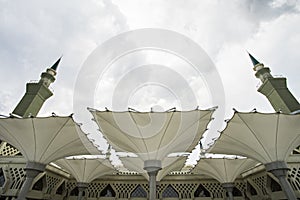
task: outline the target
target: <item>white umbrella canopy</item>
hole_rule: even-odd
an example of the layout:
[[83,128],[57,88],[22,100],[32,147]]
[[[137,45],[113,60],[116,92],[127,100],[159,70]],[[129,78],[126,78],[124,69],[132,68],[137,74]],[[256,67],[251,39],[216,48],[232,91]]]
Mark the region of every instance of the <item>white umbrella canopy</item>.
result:
[[250,168],[255,166],[258,162],[254,160],[247,158],[238,158],[234,159],[224,158],[201,158],[191,172],[194,174],[202,174],[207,175],[217,180],[221,183],[230,183],[234,182],[237,177],[243,172]]
[[75,122],[71,116],[64,117],[53,116],[49,117],[29,118],[0,118],[0,138],[5,141],[11,144],[19,150],[25,158],[27,162],[30,162],[43,164],[47,164],[61,158],[69,156],[95,153],[99,154],[99,152],[95,146],[89,141],[85,133],[81,130],[79,125]]
[[136,112],[130,111],[122,112],[100,111],[89,109],[93,116],[102,133],[108,141],[117,151],[124,152],[131,152],[136,154],[143,160],[162,160],[169,154],[175,152],[188,152],[192,151],[201,138],[203,134],[207,129],[207,125],[212,120],[213,109],[207,110],[177,111],[155,112]]
[[[162,168],[158,173],[155,180],[160,181],[171,172],[176,171],[180,171],[184,166],[186,161],[186,157],[166,157],[162,162]],[[145,170],[144,169],[144,161],[138,157],[120,157],[120,159],[126,168],[129,170],[137,172],[144,176],[147,180],[149,180],[149,176]]]
[[85,183],[89,183],[96,179],[100,177],[108,174],[112,174],[117,171],[115,169],[109,160],[105,158],[97,158],[93,159],[89,158],[84,158],[68,159],[64,158],[64,159],[57,160],[55,163],[61,167],[65,169],[75,178],[77,182]]
[[218,138],[208,152],[235,155],[240,155],[254,159],[264,164],[276,161],[286,161],[287,157],[291,154],[292,150],[299,146],[300,142],[300,115],[296,115],[277,113],[267,113],[249,112],[247,113],[235,112],[233,117],[229,120],[226,128],[222,132],[220,138]]

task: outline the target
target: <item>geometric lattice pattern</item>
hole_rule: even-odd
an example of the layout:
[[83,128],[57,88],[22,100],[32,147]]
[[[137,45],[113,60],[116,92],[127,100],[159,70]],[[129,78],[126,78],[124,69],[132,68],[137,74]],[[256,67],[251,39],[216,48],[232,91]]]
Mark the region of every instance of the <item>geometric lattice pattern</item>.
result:
[[247,188],[246,185],[246,183],[241,181],[236,181],[235,184],[236,188],[242,192],[243,193],[245,193]]
[[223,193],[224,195],[225,191],[222,186],[219,182],[211,182],[209,183],[202,183],[203,186],[212,194],[213,194],[213,197],[216,198],[223,198]]
[[257,187],[258,188],[260,189],[263,195],[267,195],[268,194],[266,189],[267,183],[267,176],[265,173],[264,175],[253,177],[252,180],[254,182]]
[[56,178],[58,177],[51,176],[47,174],[46,175],[47,190],[46,192],[47,194],[51,194],[52,190],[57,187],[60,182],[61,184],[62,179],[60,178]]
[[177,184],[172,184],[172,185],[179,193],[180,198],[188,199],[193,198],[193,191],[195,191],[199,184],[197,183],[186,183],[182,184],[176,183]]
[[9,168],[9,177],[11,181],[10,182],[10,187],[8,188],[13,189],[19,189],[21,188],[23,183],[25,179],[25,172],[23,168]]
[[17,151],[17,149],[6,142],[3,142],[3,140],[0,144],[0,156],[14,156],[18,154],[19,153],[20,153],[18,149]]
[[288,179],[294,189],[294,190],[298,190],[299,192],[300,188],[300,166],[291,166],[293,167],[289,166],[291,167],[288,173]]
[[93,182],[91,183],[90,183],[86,191],[87,192],[87,196],[91,198],[91,197],[95,198],[99,198],[100,196],[101,191],[108,185],[104,183],[101,184]]
[[116,196],[119,198],[129,198],[132,191],[136,188],[137,184],[119,183],[113,183],[112,186],[116,191],[120,191],[120,193]]
[[173,197],[177,198],[176,197],[178,198],[179,196],[178,192],[170,185],[168,185],[166,189],[163,191],[162,196],[164,198],[169,197]]
[[132,197],[142,197],[146,198],[147,196],[147,192],[140,186],[142,185],[139,185],[132,191],[131,196]]

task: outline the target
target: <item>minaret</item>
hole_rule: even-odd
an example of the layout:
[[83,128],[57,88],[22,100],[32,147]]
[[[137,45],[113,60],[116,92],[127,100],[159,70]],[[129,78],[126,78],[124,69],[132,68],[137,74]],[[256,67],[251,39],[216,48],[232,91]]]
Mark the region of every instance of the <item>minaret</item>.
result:
[[35,83],[27,83],[26,86],[26,92],[25,94],[12,113],[18,116],[23,117],[29,117],[31,116],[36,117],[43,104],[47,99],[53,95],[53,94],[49,88],[50,84],[54,82],[57,68],[61,59],[61,56],[53,65],[44,72],[41,75],[39,82]]
[[254,66],[254,71],[256,71],[255,76],[261,80],[262,84],[258,89],[259,92],[266,96],[271,104],[275,111],[280,111],[283,113],[291,113],[300,110],[300,105],[296,98],[294,97],[287,87],[286,80],[286,78],[282,77],[273,77],[270,72],[270,69],[258,61],[249,53],[248,53],[252,62]]

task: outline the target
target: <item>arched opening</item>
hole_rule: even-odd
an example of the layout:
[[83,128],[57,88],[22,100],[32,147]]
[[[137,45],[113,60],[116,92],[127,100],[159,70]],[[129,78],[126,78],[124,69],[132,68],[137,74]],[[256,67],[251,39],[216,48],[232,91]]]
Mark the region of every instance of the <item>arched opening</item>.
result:
[[44,181],[45,177],[45,175],[43,176],[33,185],[32,190],[43,191],[45,179]]
[[2,186],[4,185],[6,180],[5,177],[4,173],[2,168],[0,168],[0,187],[4,187]]
[[272,192],[281,191],[282,191],[282,189],[279,183],[272,178],[268,176],[268,178],[270,182],[270,187]]
[[78,187],[76,187],[70,192],[70,196],[78,196],[79,192]]
[[115,197],[115,195],[116,195],[114,190],[113,189],[109,183],[101,192],[100,195],[100,197]]
[[132,192],[130,196],[131,197],[143,197],[147,198],[147,192],[140,186],[142,185],[138,185]]
[[254,187],[248,182],[247,183],[247,189],[252,196],[257,195],[258,194]]
[[242,192],[238,189],[239,188],[234,187],[232,192],[233,196],[243,196]]
[[199,184],[199,185],[195,192],[194,193],[194,197],[210,197],[210,194],[208,190],[206,190],[202,184]]
[[65,190],[65,182],[64,182],[57,188],[56,192],[57,193],[55,194],[62,195],[64,190]]
[[163,191],[162,196],[164,198],[173,197],[178,198],[179,196],[178,192],[170,185],[168,185],[166,189]]

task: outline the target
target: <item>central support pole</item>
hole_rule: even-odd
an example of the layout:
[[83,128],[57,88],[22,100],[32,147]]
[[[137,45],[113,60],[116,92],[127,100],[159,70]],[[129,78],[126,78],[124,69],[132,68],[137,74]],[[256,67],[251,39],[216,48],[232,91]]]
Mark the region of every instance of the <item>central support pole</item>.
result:
[[144,162],[144,168],[147,172],[149,176],[149,200],[155,200],[156,198],[156,178],[158,171],[162,169],[161,161],[159,160],[147,160],[145,161]]
[[235,187],[234,183],[223,183],[222,186],[227,192],[229,197],[229,200],[233,200],[233,192],[232,194],[233,191],[234,186]]
[[271,173],[278,179],[283,190],[286,196],[289,200],[297,200],[295,193],[290,184],[287,180],[287,173],[289,169],[284,161],[276,161],[274,162],[273,162],[265,164],[265,167],[267,171]]
[[37,175],[45,170],[46,165],[44,164],[33,162],[27,162],[26,166],[25,167],[26,178],[19,193],[17,200],[26,200],[26,196],[32,184],[34,179]]
[[87,189],[88,185],[88,183],[82,182],[78,182],[77,185],[79,192],[78,196],[78,200],[81,200],[83,196],[83,192]]

